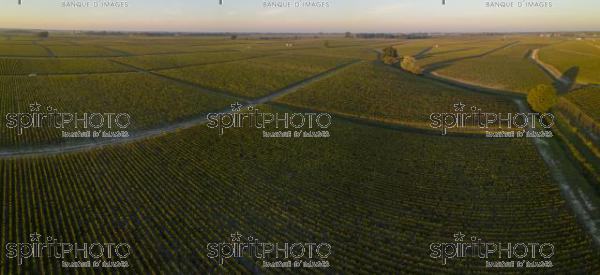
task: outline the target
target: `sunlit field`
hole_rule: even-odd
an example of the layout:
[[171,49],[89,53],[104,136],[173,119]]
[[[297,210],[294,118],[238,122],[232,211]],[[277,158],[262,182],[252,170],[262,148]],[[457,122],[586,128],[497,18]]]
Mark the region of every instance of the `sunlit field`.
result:
[[[29,33],[0,33],[0,185],[3,210],[0,214],[0,240],[4,243],[27,242],[33,232],[71,242],[126,242],[133,248],[126,273],[157,274],[266,273],[291,271],[264,268],[255,257],[233,257],[221,263],[207,256],[207,243],[229,241],[232,233],[239,232],[267,241],[327,242],[332,246],[328,269],[301,269],[302,273],[380,274],[489,273],[485,258],[452,258],[445,264],[430,255],[430,243],[452,242],[457,231],[493,242],[552,243],[555,248],[551,267],[526,269],[525,273],[591,274],[600,272],[600,244],[567,189],[589,202],[592,215],[600,189],[597,179],[600,90],[600,51],[598,42],[564,37],[540,37],[533,35],[489,35],[445,36],[416,39],[367,39],[320,35],[259,37],[201,36],[91,35],[53,32],[45,39]],[[454,113],[458,104],[493,113],[516,113],[526,108],[527,95],[540,84],[559,88],[557,103],[550,111],[560,115],[561,126],[554,137],[541,146],[538,139],[494,139],[477,132],[451,130],[447,136],[430,125],[432,113]],[[44,111],[50,106],[49,112],[129,114],[128,136],[120,139],[66,138],[63,132],[76,128],[30,127],[19,133],[16,128],[4,127],[9,115]],[[275,128],[232,127],[222,133],[207,126],[211,112],[256,112],[279,114],[326,113],[332,117],[328,138],[264,138],[264,131],[279,131]],[[1,273],[63,274],[59,261],[45,257],[18,262],[3,258]],[[577,67],[575,81],[562,85],[538,60],[562,73]],[[411,56],[423,73],[410,73],[399,64]],[[399,62],[383,63],[384,48],[396,49]],[[547,158],[559,155],[554,167]],[[100,272],[83,269],[76,273]],[[539,49],[539,60],[531,56]],[[232,110],[237,102],[242,110]],[[502,260],[495,255],[487,260]]]

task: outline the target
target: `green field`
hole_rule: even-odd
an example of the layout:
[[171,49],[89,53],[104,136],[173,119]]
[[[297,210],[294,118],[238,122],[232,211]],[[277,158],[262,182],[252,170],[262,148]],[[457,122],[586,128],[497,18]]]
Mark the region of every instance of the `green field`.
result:
[[[540,58],[562,70],[560,64],[547,56],[568,50],[586,54],[586,59],[565,58],[580,67],[578,81],[600,72],[593,61],[597,42],[524,34],[446,34],[424,39],[367,39],[329,34],[267,34],[145,35],[140,33],[95,35],[72,32],[51,32],[49,38],[40,38],[33,32],[0,32],[0,204],[0,244],[28,242],[34,232],[69,243],[126,242],[133,248],[127,269],[88,269],[68,270],[60,266],[61,261],[47,257],[27,259],[20,266],[14,258],[0,258],[2,274],[122,273],[129,274],[247,274],[296,273],[307,274],[488,274],[496,272],[486,267],[486,260],[473,257],[449,259],[447,264],[430,256],[431,243],[454,243],[456,232],[494,243],[553,243],[552,267],[523,270],[528,274],[594,274],[600,272],[600,247],[592,228],[600,217],[584,217],[600,207],[577,158],[569,154],[570,146],[556,138],[486,138],[481,131],[453,130],[448,136],[430,126],[432,113],[485,112],[503,114],[528,111],[526,92],[539,84],[553,85],[553,81],[530,57],[532,49],[541,49]],[[207,243],[229,242],[235,232],[269,242],[326,242],[332,246],[329,269],[270,269],[262,266],[262,260],[247,256],[225,260],[222,265],[207,256]],[[21,135],[6,125],[7,114],[31,113],[34,102],[67,113],[128,113],[132,119],[130,139],[62,138],[62,129],[47,127],[25,129]],[[265,138],[265,133],[282,128],[241,125],[221,132],[210,127],[209,112],[233,118],[237,103],[241,104],[239,112],[285,115],[326,112],[333,117],[328,138]],[[575,85],[572,91],[561,92],[559,107],[567,102],[599,122],[600,92],[597,87]],[[411,55],[426,73],[417,75],[402,70],[398,64],[383,64],[382,49],[392,46],[400,56]],[[506,269],[500,271],[511,275],[522,270]],[[455,104],[464,104],[467,109],[459,112]],[[505,260],[492,255],[490,261]],[[438,79],[431,72],[448,78]]]
[[469,59],[455,62],[448,66],[435,71],[439,74],[499,89],[508,90],[526,93],[531,89],[540,84],[552,85],[552,79],[545,74],[529,57],[531,51],[542,46],[539,44],[517,44],[480,58]]
[[600,106],[600,88],[596,87],[590,87],[574,91],[565,96],[568,100],[575,104],[585,113],[593,119],[598,122],[600,122],[600,108],[597,107]]
[[120,72],[132,71],[131,69],[117,64],[105,58],[88,58],[84,59],[78,58],[39,58],[23,59],[5,58],[0,60],[0,75],[24,75],[65,74],[76,74],[97,73]]
[[540,54],[540,59],[547,63],[552,65],[563,73],[571,69],[576,69],[577,73],[576,78],[576,82],[587,83],[600,83],[600,74],[598,73],[600,70],[600,48],[597,47],[585,41],[568,41],[541,49]]
[[[25,76],[13,77],[0,77],[0,87],[3,91],[0,95],[0,109],[3,114],[12,113],[29,113],[29,104],[40,103],[45,108],[50,106],[67,113],[128,113],[132,119],[131,125],[128,129],[134,131],[163,125],[211,111],[221,110],[229,104],[230,100],[215,95],[202,93],[190,88],[183,88],[157,78],[138,73],[128,73],[124,74],[102,74],[75,76],[69,76],[29,77]],[[14,129],[3,127],[0,130],[0,142],[1,146],[29,145],[53,143],[61,143],[70,141],[61,138],[61,130],[47,127],[39,129],[25,130],[23,135],[17,135]]]
[[198,66],[161,71],[160,74],[190,82],[206,87],[222,91],[249,98],[258,98],[269,94],[310,77],[326,71],[340,65],[347,64],[350,60],[341,58],[327,57],[304,56],[300,55],[277,55],[279,56],[268,57],[246,61],[242,61],[230,63]]
[[335,76],[308,86],[292,94],[285,96],[277,101],[289,105],[328,111],[357,117],[377,120],[400,124],[420,125],[424,127],[428,127],[430,113],[439,112],[452,112],[454,104],[461,102],[470,107],[474,106],[490,112],[516,112],[516,107],[510,100],[506,100],[499,97],[483,95],[441,85],[432,81],[424,80],[396,69],[386,67],[380,64],[363,63],[349,68]]
[[[330,257],[332,272],[370,274],[374,270],[388,274],[400,269],[408,272],[429,273],[466,268],[481,272],[487,271],[480,260],[463,260],[446,267],[426,255],[430,242],[450,241],[454,232],[459,231],[499,241],[519,240],[554,243],[557,247],[553,272],[588,272],[600,269],[599,253],[592,250],[590,239],[580,230],[547,172],[535,168],[543,165],[533,146],[529,142],[480,139],[446,138],[414,134],[363,126],[336,120],[332,138],[325,140],[297,139],[263,140],[259,131],[230,131],[222,138],[215,138],[215,131],[200,127],[130,145],[62,156],[1,161],[5,205],[19,204],[2,212],[2,240],[24,240],[28,232],[36,230],[42,234],[75,241],[104,239],[131,242],[136,248],[132,271],[145,273],[169,270],[174,273],[217,272],[241,272],[255,264],[252,260],[228,261],[222,267],[203,256],[206,242],[226,240],[231,232],[239,231],[264,240],[306,240],[330,242],[336,252]],[[33,267],[49,271],[57,271],[51,260],[43,259]],[[5,270],[26,270],[12,262],[5,266]],[[456,150],[456,148],[475,148],[479,150]],[[17,192],[24,195],[9,196]]]

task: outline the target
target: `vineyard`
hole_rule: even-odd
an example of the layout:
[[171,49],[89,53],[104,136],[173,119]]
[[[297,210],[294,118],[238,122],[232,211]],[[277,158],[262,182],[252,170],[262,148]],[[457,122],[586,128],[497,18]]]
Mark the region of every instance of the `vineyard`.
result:
[[[533,146],[527,142],[433,137],[362,126],[337,120],[333,138],[323,141],[304,139],[285,139],[265,141],[258,131],[232,131],[222,138],[214,139],[215,131],[201,127],[131,145],[62,156],[0,161],[3,180],[2,242],[25,240],[32,231],[75,242],[107,240],[131,243],[136,250],[131,272],[146,273],[166,271],[173,273],[241,272],[246,269],[257,270],[252,259],[231,260],[220,266],[204,256],[206,243],[225,241],[236,230],[268,241],[305,240],[330,242],[335,252],[330,258],[333,272],[370,274],[374,270],[384,273],[404,272],[433,273],[444,270],[458,272],[464,268],[485,272],[481,260],[463,259],[445,266],[428,256],[429,243],[451,241],[454,233],[461,231],[491,241],[519,241],[551,242],[557,246],[552,271],[586,273],[600,269],[599,253],[591,249],[591,242],[578,227],[547,172],[536,168],[543,165]],[[4,266],[4,271],[43,270],[50,273],[57,271],[51,260],[42,259],[29,266],[17,266],[13,261]],[[457,148],[478,148],[478,150],[457,150]]]
[[128,57],[116,58],[115,60],[138,67],[151,70],[181,67],[188,66],[201,65],[231,61],[249,59],[263,56],[263,54],[254,52],[242,52],[222,50],[218,52],[196,53],[179,54],[159,55],[145,55]]
[[120,72],[131,71],[131,69],[121,66],[104,58],[88,58],[84,59],[78,58],[46,58],[24,59],[17,59],[5,58],[0,60],[0,75],[33,75],[56,74],[76,74],[97,73]]
[[552,80],[543,71],[539,69],[535,63],[529,59],[529,53],[534,49],[541,47],[539,44],[517,44],[480,58],[469,59],[456,62],[444,68],[437,70],[437,72],[443,75],[481,84],[487,86],[505,90],[517,91],[522,93],[526,93],[531,89],[540,84],[552,85]]
[[[0,244],[28,242],[33,232],[69,243],[129,243],[132,248],[128,269],[91,269],[65,270],[56,259],[46,257],[25,259],[20,266],[15,259],[0,258],[1,274],[125,273],[130,274],[269,274],[273,273],[380,274],[489,274],[485,259],[470,257],[450,259],[445,263],[431,256],[431,243],[453,243],[458,232],[493,243],[552,243],[555,249],[550,269],[500,270],[507,273],[591,274],[600,272],[600,249],[578,207],[568,194],[594,198],[574,185],[563,186],[574,178],[555,176],[571,163],[546,160],[557,155],[539,148],[549,141],[520,138],[488,139],[478,133],[453,133],[447,136],[430,127],[432,113],[458,113],[456,105],[465,104],[465,112],[513,113],[523,111],[524,93],[538,84],[552,84],[552,79],[530,59],[531,50],[541,48],[540,57],[564,71],[553,52],[568,50],[594,55],[590,42],[522,35],[476,35],[381,39],[319,35],[282,35],[205,36],[87,35],[68,32],[42,39],[34,34],[0,33],[0,204]],[[207,244],[229,242],[235,231],[268,242],[331,243],[328,269],[270,269],[262,267],[260,260],[249,256],[227,259],[222,265],[207,256]],[[6,126],[7,114],[30,113],[37,102],[52,112],[81,113],[128,113],[132,124],[126,129],[136,136],[108,143],[94,139],[69,139],[61,137],[62,130],[49,127],[25,129],[21,135]],[[263,138],[265,131],[276,131],[280,128],[233,127],[222,134],[207,126],[207,113],[228,112],[239,102],[257,112],[279,114],[328,112],[333,118],[329,138]],[[596,87],[577,88],[560,96],[556,109],[576,117],[590,116],[594,124],[600,121],[600,90]],[[396,49],[399,56],[412,56],[426,73],[419,75],[404,71],[396,64],[385,64],[379,60],[383,48]],[[579,81],[600,70],[589,55],[586,61],[568,57],[565,62],[580,62]],[[466,87],[467,83],[517,92],[511,95]],[[450,82],[432,77],[431,73],[452,77]],[[579,207],[597,208],[591,203]],[[495,256],[487,260],[504,260]]]
[[564,73],[570,70],[576,70],[575,81],[583,83],[600,83],[600,74],[597,73],[600,71],[600,48],[594,46],[585,41],[569,41],[541,49],[540,54],[540,59],[554,66],[560,71]]
[[[0,77],[0,110],[1,114],[14,113],[30,113],[30,104],[39,103],[45,108],[50,106],[66,113],[128,113],[133,121],[128,129],[132,131],[154,127],[170,123],[211,111],[221,110],[230,104],[230,100],[215,95],[199,93],[193,89],[176,86],[162,80],[138,73],[129,73],[125,74],[101,74],[81,76],[17,77]],[[26,145],[65,142],[60,136],[61,130],[52,128],[45,128],[26,131],[21,135],[17,135],[15,130],[0,126],[0,142],[1,146]]]
[[462,102],[470,108],[474,106],[490,112],[516,112],[516,106],[509,100],[493,96],[483,95],[445,86],[396,70],[372,63],[364,63],[348,69],[324,81],[317,82],[278,100],[279,102],[294,106],[316,109],[359,117],[401,124],[415,124],[428,127],[430,113],[452,112],[455,104]]
[[297,56],[280,55],[282,56],[268,57],[246,61],[209,65],[188,67],[180,69],[176,69],[160,71],[160,74],[187,81],[213,89],[222,91],[249,98],[256,98],[264,96],[290,85],[338,66],[349,62],[349,60],[341,58],[325,57]]

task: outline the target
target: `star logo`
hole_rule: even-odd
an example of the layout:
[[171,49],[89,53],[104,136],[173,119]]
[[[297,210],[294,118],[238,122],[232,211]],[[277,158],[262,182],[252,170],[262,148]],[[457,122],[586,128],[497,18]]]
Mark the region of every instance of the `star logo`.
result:
[[40,104],[36,102],[33,104],[31,104],[29,105],[31,113],[32,112],[39,112],[40,108],[41,108],[41,104]]
[[454,108],[456,112],[461,112],[465,110],[463,109],[467,106],[461,102],[460,102],[456,104],[454,104]]
[[36,232],[32,234],[30,234],[30,238],[32,242],[38,242],[41,236],[42,235],[38,233]]
[[465,239],[463,238],[467,235],[460,233],[462,232],[459,232],[453,235],[455,239],[455,241],[460,242],[461,242]]
[[243,106],[243,105],[238,102],[235,103],[230,105],[232,109],[232,111],[236,112],[240,111]]
[[232,242],[240,242],[242,237],[242,236],[243,235],[238,232],[235,233],[230,235],[231,236]]

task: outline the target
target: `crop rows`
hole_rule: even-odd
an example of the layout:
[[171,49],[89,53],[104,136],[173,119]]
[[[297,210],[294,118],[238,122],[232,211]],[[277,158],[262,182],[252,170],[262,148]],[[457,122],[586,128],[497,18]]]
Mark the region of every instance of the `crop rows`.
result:
[[250,98],[255,98],[267,95],[287,86],[333,68],[337,66],[348,62],[348,59],[317,56],[289,55],[284,55],[239,62],[207,65],[160,71],[161,74],[171,77],[195,83],[212,89],[219,90]]
[[[243,129],[229,131],[223,138],[215,138],[216,131],[200,127],[138,143],[95,151],[54,157],[0,161],[2,180],[1,242],[24,242],[33,231],[67,242],[127,242],[133,247],[131,273],[223,273],[259,270],[260,261],[245,258],[246,265],[231,259],[221,266],[205,256],[207,242],[229,242],[229,234],[236,232],[274,242],[329,242],[333,248],[330,272],[361,274],[407,272],[415,273],[462,272],[468,269],[480,273],[487,271],[482,260],[468,258],[449,262],[446,266],[429,257],[429,244],[433,242],[451,242],[453,233],[460,231],[493,242],[549,242],[555,245],[554,267],[544,271],[586,273],[600,270],[599,253],[592,248],[591,240],[583,233],[560,195],[560,191],[545,170],[539,169],[543,164],[533,145],[524,140],[505,140],[441,138],[359,126],[337,120],[328,140],[298,139],[265,140],[257,130]],[[26,258],[23,267],[10,260],[2,269],[9,273],[27,270],[42,270],[48,273],[60,273],[56,261],[44,258],[35,264]]]
[[597,122],[600,122],[600,108],[597,106],[600,106],[600,88],[596,87],[588,87],[579,89],[569,93],[565,96],[568,100],[575,104],[585,113]]
[[75,74],[109,72],[121,72],[130,71],[131,69],[116,64],[107,59],[99,58],[85,58],[87,59],[70,58],[18,59],[12,59],[7,58],[3,59],[0,59],[0,75],[19,75],[42,74]]
[[[64,113],[127,113],[131,116],[132,122],[128,130],[139,130],[171,123],[209,111],[219,110],[231,103],[222,97],[203,93],[187,88],[182,88],[154,77],[138,73],[112,74],[77,76],[22,77],[0,77],[0,114],[3,119],[7,113],[30,113],[29,104],[40,103],[44,108],[51,106]],[[17,135],[16,129],[10,129],[4,126],[0,128],[0,144],[4,146],[41,144],[50,143],[61,143],[67,141],[60,138],[61,131],[47,127],[25,130],[23,135]]]
[[432,113],[454,112],[453,104],[462,103],[467,105],[467,109],[476,106],[485,112],[516,112],[516,106],[510,101],[494,96],[483,95],[441,85],[398,70],[373,63],[363,63],[347,69],[329,78],[312,84],[277,100],[279,102],[295,106],[335,112],[360,117],[385,121],[395,123],[407,123],[430,124],[429,117]]
[[95,46],[71,45],[67,46],[63,45],[49,45],[48,48],[54,52],[56,56],[63,57],[74,57],[97,56],[118,56],[122,54],[103,48]]
[[517,44],[493,53],[480,58],[469,59],[456,62],[449,66],[438,70],[440,74],[495,88],[526,93],[534,87],[540,84],[552,85],[552,79],[545,74],[533,61],[529,59],[529,53],[534,49],[540,46],[536,44]]
[[47,56],[47,52],[43,48],[39,46],[33,45],[31,43],[27,44],[16,44],[0,43],[0,56],[38,56],[43,57]]
[[549,64],[555,67],[563,73],[569,70],[575,70],[577,74],[576,79],[577,82],[586,83],[600,83],[600,74],[598,73],[600,70],[600,48],[594,47],[586,42],[584,41],[569,41],[564,43],[556,44],[551,47],[547,47],[540,50],[540,59]]
[[182,66],[199,65],[222,62],[233,60],[239,60],[261,56],[264,54],[253,52],[239,52],[223,50],[220,52],[197,53],[181,54],[159,55],[148,55],[118,58],[115,60],[146,69],[153,70],[168,68],[178,67]]

